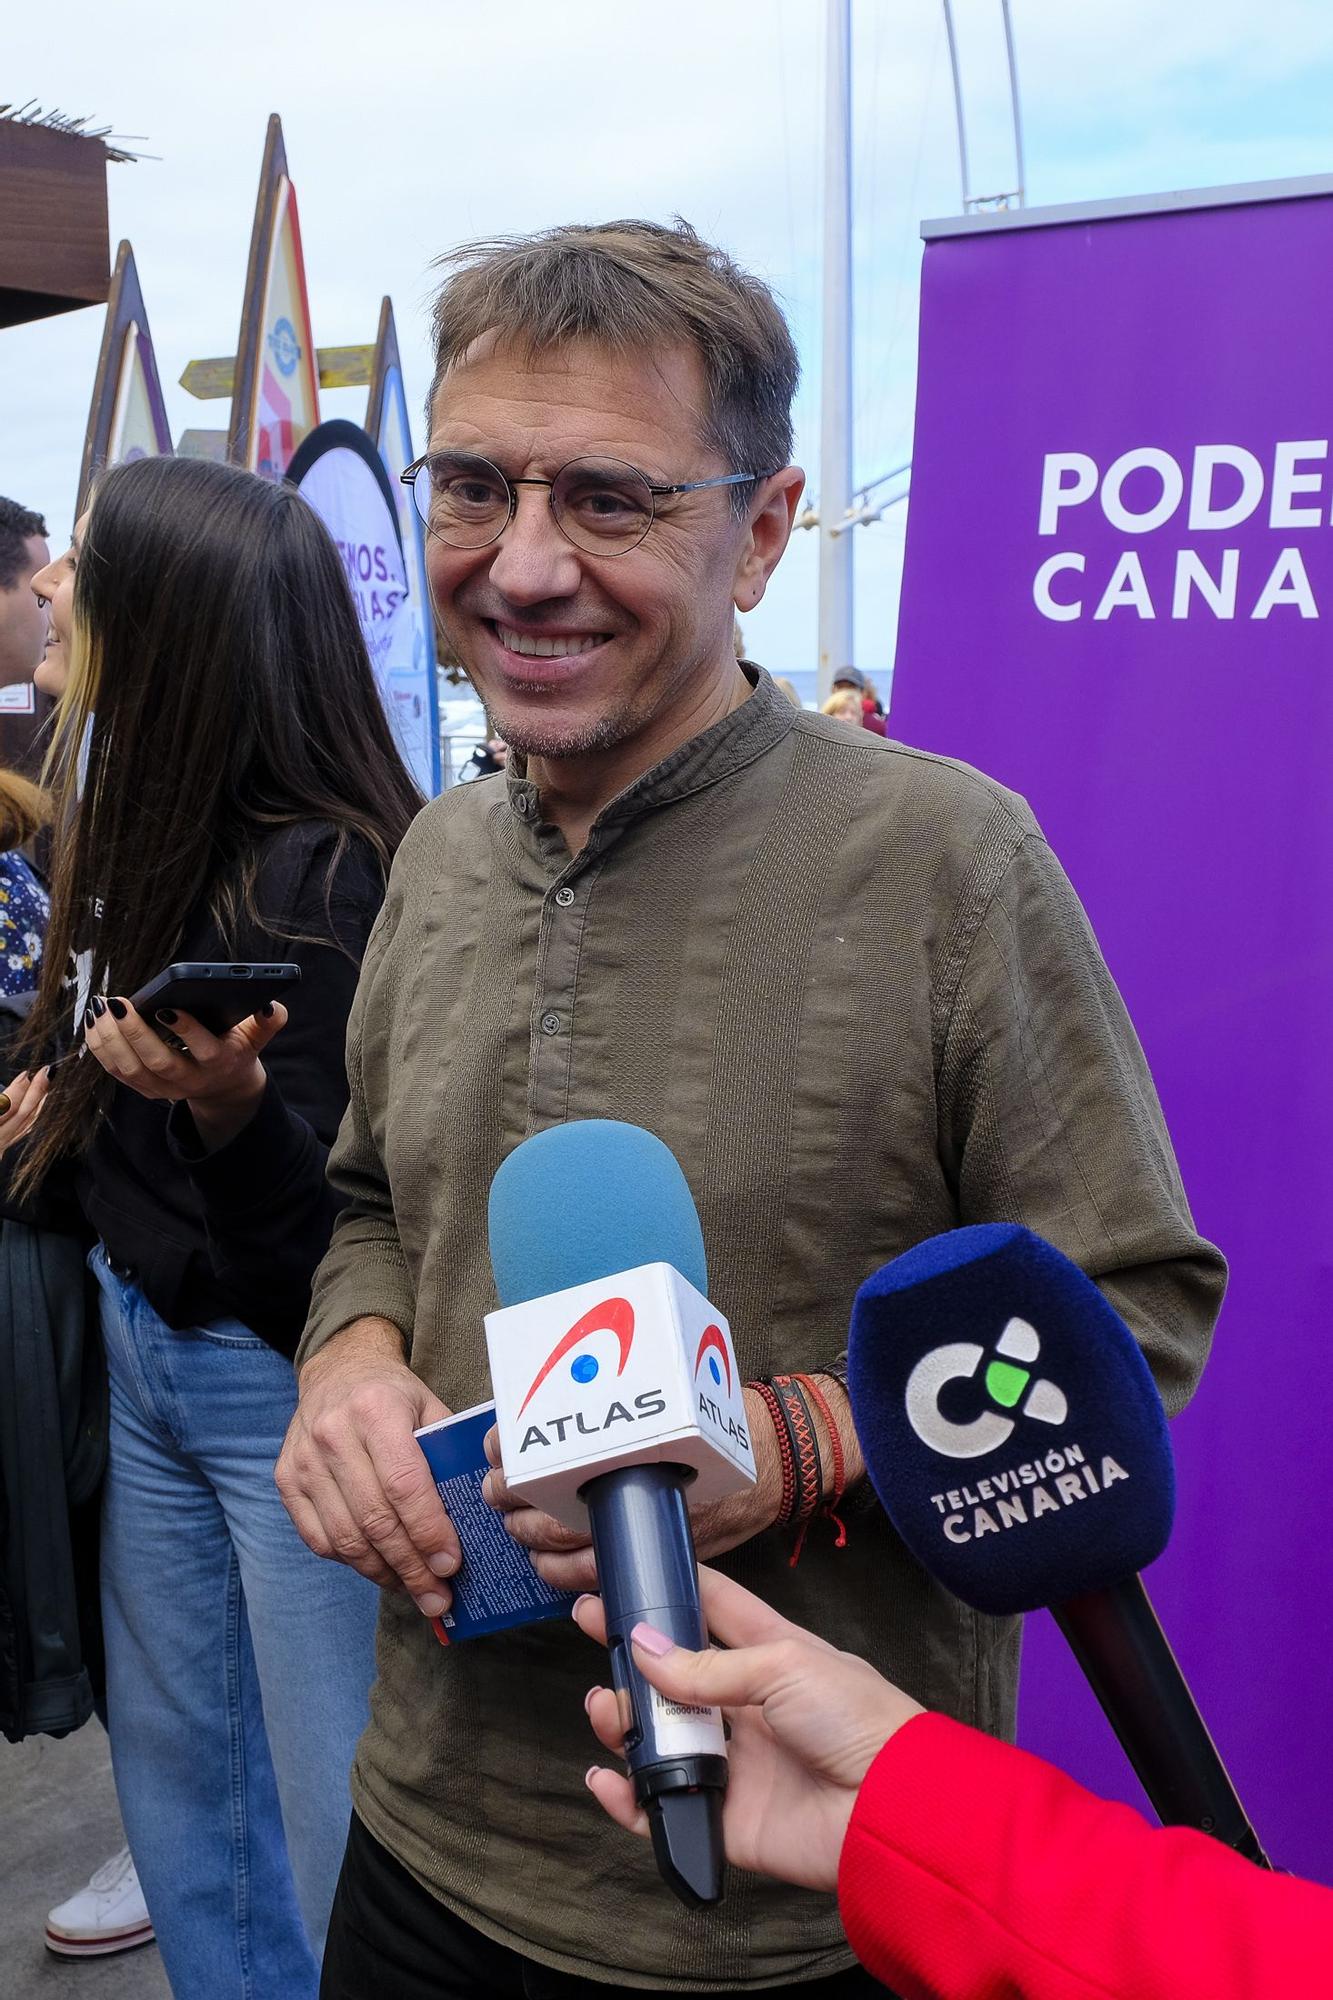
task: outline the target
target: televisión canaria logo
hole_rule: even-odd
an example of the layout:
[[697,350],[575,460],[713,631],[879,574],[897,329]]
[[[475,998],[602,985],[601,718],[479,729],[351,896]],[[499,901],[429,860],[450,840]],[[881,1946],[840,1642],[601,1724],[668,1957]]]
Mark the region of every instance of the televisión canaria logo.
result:
[[[945,1457],[967,1459],[984,1455],[1004,1444],[1016,1428],[1015,1419],[994,1409],[984,1411],[969,1423],[955,1423],[944,1416],[939,1407],[940,1392],[951,1382],[975,1377],[987,1351],[976,1343],[954,1343],[932,1350],[915,1365],[906,1387],[906,1412],[910,1425],[924,1444]],[[1002,1410],[1014,1410],[1025,1396],[1019,1415],[1052,1425],[1063,1425],[1069,1412],[1064,1392],[1047,1379],[1032,1381],[1031,1368],[1040,1355],[1040,1340],[1034,1328],[1021,1318],[1011,1317],[995,1345],[997,1357],[988,1363],[983,1380],[988,1395]]]
[[[1014,1433],[1018,1416],[1054,1427],[1063,1426],[1070,1412],[1065,1394],[1053,1381],[1031,1375],[1040,1353],[1040,1337],[1029,1323],[1015,1316],[1005,1326],[982,1378],[987,1395],[1000,1409],[988,1409],[966,1424],[946,1419],[939,1407],[940,1392],[951,1382],[974,1379],[988,1351],[976,1343],[951,1343],[931,1351],[914,1366],[906,1387],[906,1415],[917,1436],[936,1454],[960,1461],[997,1451]],[[1021,1526],[1101,1493],[1130,1476],[1114,1458],[1103,1452],[1098,1471],[1088,1462],[1080,1444],[1071,1442],[1033,1460],[978,1480],[976,1492],[968,1485],[930,1496],[948,1540],[961,1545],[991,1533]],[[1001,1415],[1001,1410],[1014,1410],[1017,1416]]]

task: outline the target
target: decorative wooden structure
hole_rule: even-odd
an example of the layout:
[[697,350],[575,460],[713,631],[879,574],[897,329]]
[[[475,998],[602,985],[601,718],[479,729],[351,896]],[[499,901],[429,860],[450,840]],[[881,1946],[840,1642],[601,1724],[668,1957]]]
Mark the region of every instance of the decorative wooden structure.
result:
[[108,298],[110,255],[105,169],[107,161],[125,161],[134,157],[107,143],[104,134],[83,131],[84,121],[0,105],[0,328],[104,302]]

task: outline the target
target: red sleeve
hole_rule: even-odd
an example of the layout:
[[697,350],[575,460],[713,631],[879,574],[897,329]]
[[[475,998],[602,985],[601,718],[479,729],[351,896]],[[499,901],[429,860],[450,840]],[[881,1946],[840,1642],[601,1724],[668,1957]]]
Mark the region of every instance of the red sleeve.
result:
[[1270,2000],[1297,2000],[1327,1990],[1333,1956],[1333,1890],[1263,1871],[1198,1832],[1153,1827],[1129,1807],[1099,1799],[1041,1760],[934,1714],[915,1718],[895,1734],[868,1772],[849,1825],[840,1863],[839,1897],[849,1942],[867,1968],[906,2000]]

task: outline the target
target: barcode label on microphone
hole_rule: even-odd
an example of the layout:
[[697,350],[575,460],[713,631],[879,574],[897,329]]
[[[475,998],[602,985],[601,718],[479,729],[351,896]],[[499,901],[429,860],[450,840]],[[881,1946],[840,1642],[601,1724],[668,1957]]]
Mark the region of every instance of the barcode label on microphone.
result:
[[659,1753],[664,1756],[726,1755],[726,1748],[720,1708],[686,1704],[671,1699],[650,1687],[653,1729]]

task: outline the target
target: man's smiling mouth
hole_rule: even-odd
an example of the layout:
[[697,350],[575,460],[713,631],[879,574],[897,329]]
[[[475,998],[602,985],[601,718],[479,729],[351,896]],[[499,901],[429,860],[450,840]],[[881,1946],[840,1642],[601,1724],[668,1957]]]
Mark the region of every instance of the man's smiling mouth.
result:
[[576,657],[595,651],[607,642],[612,635],[605,633],[576,633],[553,636],[539,636],[521,632],[495,621],[487,621],[506,650],[522,657],[539,658],[561,658]]

